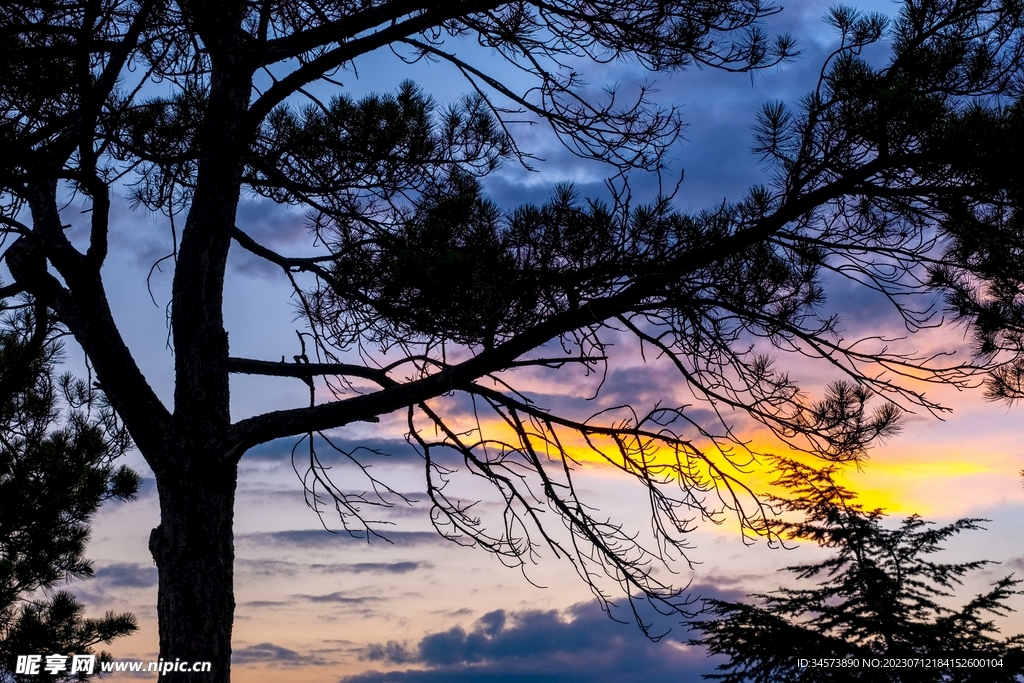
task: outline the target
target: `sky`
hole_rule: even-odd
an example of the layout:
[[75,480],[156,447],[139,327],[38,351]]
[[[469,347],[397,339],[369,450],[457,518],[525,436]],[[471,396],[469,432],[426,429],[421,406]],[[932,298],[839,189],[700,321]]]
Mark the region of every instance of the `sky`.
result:
[[[380,449],[365,460],[392,487],[418,502],[383,511],[387,541],[352,537],[342,532],[336,515],[319,516],[307,506],[291,455],[294,441],[284,440],[257,447],[242,459],[236,511],[236,613],[232,678],[238,683],[273,681],[369,683],[462,683],[659,681],[696,682],[716,664],[700,649],[685,645],[691,635],[677,621],[661,620],[653,628],[671,632],[655,643],[640,632],[620,599],[609,618],[567,562],[548,553],[523,569],[508,568],[483,551],[445,541],[432,530],[423,492],[422,462],[404,441],[400,415],[335,432],[340,444]],[[1005,574],[1024,571],[1024,495],[1019,474],[1024,458],[1020,432],[1021,410],[984,402],[977,393],[940,389],[932,394],[953,410],[940,420],[927,414],[909,414],[904,432],[872,451],[870,460],[842,477],[868,508],[884,507],[895,517],[917,513],[942,524],[963,516],[986,518],[986,528],[951,541],[945,558],[999,560],[965,583],[962,595],[969,596]],[[796,62],[752,76],[704,69],[657,77],[658,101],[680,106],[687,123],[685,139],[673,151],[672,172],[686,172],[675,203],[690,210],[713,206],[763,180],[763,169],[749,152],[752,122],[761,103],[776,99],[794,102],[811,86],[833,37],[820,21],[828,3],[808,2],[787,8],[770,22],[769,30],[795,33],[804,52]],[[88,552],[96,567],[95,579],[71,586],[92,612],[131,611],[139,618],[140,631],[111,645],[114,658],[152,660],[157,656],[156,571],[147,549],[149,532],[158,522],[158,502],[151,474],[136,453],[130,462],[146,478],[138,501],[106,505],[97,515]],[[124,201],[114,204],[114,247],[104,273],[114,312],[139,363],[159,394],[170,404],[172,358],[165,345],[170,273],[165,267],[146,282],[152,264],[171,249],[166,220],[129,209]],[[789,582],[780,568],[822,556],[818,549],[801,544],[787,551],[745,541],[732,520],[703,524],[691,534],[693,549],[675,563],[674,583],[690,586],[692,596],[736,600]],[[233,250],[225,308],[233,355],[272,359],[297,353],[295,311],[281,274]],[[573,181],[584,195],[600,195],[607,170],[571,157],[538,126],[516,130],[521,146],[544,158],[533,172],[509,164],[486,182],[488,193],[503,206],[544,200],[555,182]],[[405,66],[385,51],[366,58],[344,83],[353,95],[392,88],[405,78],[413,78],[440,102],[456,100],[466,89],[459,79],[439,65]],[[642,491],[620,474],[592,463],[579,472],[580,490],[607,515],[636,530],[646,528]],[[302,215],[248,198],[239,209],[239,225],[256,238],[291,254],[310,248]],[[296,380],[238,377],[232,383],[233,418],[305,403],[306,387]],[[634,350],[621,350],[635,359],[608,378],[602,397],[679,398],[681,390],[666,372],[638,367]],[[594,389],[592,379],[537,377],[535,391],[550,405],[578,405]],[[834,291],[851,331],[889,325],[877,302],[852,292]],[[649,77],[631,63],[614,63],[588,74],[595,87],[617,83],[627,88]],[[466,482],[464,493],[481,497],[483,514],[498,512],[497,503],[477,483]],[[338,458],[327,457],[344,489],[360,486]],[[1024,631],[1024,618],[1018,613],[1000,622],[1006,634]],[[811,387],[830,379],[825,371],[800,367]],[[634,185],[641,199],[655,191],[650,179],[637,178]],[[765,487],[771,476],[754,468],[749,480]],[[70,217],[72,238],[82,230],[81,219]],[[81,368],[81,360],[71,346],[68,364]],[[926,345],[950,340],[924,337],[914,342]],[[751,428],[749,439],[768,440]],[[1024,612],[1024,596],[1012,604]]]

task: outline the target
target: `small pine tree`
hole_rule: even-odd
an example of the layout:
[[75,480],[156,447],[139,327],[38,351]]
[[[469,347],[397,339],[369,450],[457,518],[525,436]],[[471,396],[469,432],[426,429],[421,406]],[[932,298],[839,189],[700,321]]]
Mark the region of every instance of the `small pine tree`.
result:
[[[109,499],[128,500],[135,497],[139,483],[137,472],[114,464],[131,443],[100,396],[85,383],[55,373],[61,350],[43,307],[35,306],[34,313],[23,307],[5,312],[0,324],[0,678],[1,682],[85,680],[88,675],[67,673],[26,676],[16,674],[16,656],[34,654],[95,654],[92,647],[137,630],[135,616],[109,612],[100,619],[84,618],[84,606],[69,592],[55,589],[61,582],[93,576],[93,568],[83,553],[89,534],[89,521],[102,502]],[[109,660],[109,654],[100,653],[100,660]]]
[[[977,529],[983,520],[966,518],[938,528],[916,515],[905,518],[897,528],[884,527],[882,510],[867,511],[853,501],[856,495],[834,483],[835,466],[820,470],[780,457],[778,485],[795,495],[771,498],[781,513],[798,513],[802,521],[773,520],[770,531],[790,540],[811,541],[836,552],[825,561],[785,568],[800,580],[818,580],[815,588],[781,588],[770,593],[750,595],[758,604],[708,600],[706,613],[712,618],[691,623],[703,635],[690,644],[706,646],[710,655],[726,655],[729,660],[704,678],[734,683],[798,683],[855,681],[926,682],[1011,682],[1024,672],[1024,635],[997,640],[998,630],[989,617],[1011,611],[1006,603],[1021,582],[1010,575],[994,583],[992,589],[955,610],[939,602],[951,596],[964,575],[991,563],[985,560],[962,563],[941,563],[929,559],[947,539],[965,530]],[[861,666],[800,667],[800,659],[860,659]],[[865,665],[863,660],[926,659],[931,666],[890,667]],[[1000,667],[960,668],[947,662],[955,658],[999,660]]]

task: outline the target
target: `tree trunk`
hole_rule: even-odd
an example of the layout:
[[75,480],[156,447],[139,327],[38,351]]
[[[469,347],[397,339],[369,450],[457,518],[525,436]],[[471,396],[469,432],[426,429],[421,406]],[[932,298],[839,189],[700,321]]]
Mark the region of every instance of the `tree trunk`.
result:
[[[168,435],[157,458],[148,458],[156,475],[161,507],[161,523],[151,534],[150,547],[159,571],[158,612],[162,683],[229,683],[230,677],[231,638],[235,606],[233,591],[233,511],[237,478],[237,457],[229,457],[221,446],[230,427],[229,346],[223,319],[223,294],[226,262],[240,194],[244,153],[251,139],[239,130],[252,90],[252,67],[242,64],[239,34],[245,3],[235,0],[206,7],[201,3],[187,3],[185,14],[194,22],[211,56],[209,99],[197,140],[199,154],[196,184],[177,255],[172,290],[171,330],[175,357],[174,413]],[[194,666],[210,662],[209,672],[195,671]],[[175,670],[177,661],[187,670]]]
[[[233,590],[233,510],[238,470],[234,463],[226,464],[213,453],[202,452],[168,454],[167,460],[186,464],[157,478],[162,522],[151,533],[150,548],[157,565],[159,576],[158,610],[160,657],[165,663],[159,680],[163,683],[228,683],[230,677],[231,638],[235,604]],[[191,667],[198,662],[210,662],[210,672],[176,671],[168,667],[178,661]]]

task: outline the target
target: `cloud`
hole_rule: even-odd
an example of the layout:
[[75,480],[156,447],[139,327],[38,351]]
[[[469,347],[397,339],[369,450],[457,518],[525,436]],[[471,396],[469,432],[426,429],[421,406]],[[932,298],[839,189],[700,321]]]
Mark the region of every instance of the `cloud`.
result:
[[431,567],[430,563],[409,561],[400,561],[388,563],[358,563],[348,564],[344,563],[332,564],[316,564],[310,565],[311,569],[322,571],[326,573],[378,573],[401,574]]
[[[730,602],[746,601],[748,594],[742,587],[742,578],[722,575],[716,575],[716,584],[704,583],[692,583],[686,590],[687,594],[693,597],[696,605],[699,601],[715,599]],[[758,580],[763,580],[764,574],[757,574],[752,577]],[[723,584],[730,584],[737,587],[731,588],[723,587]]]
[[421,569],[428,569],[432,567],[432,563],[419,561],[372,562],[354,563],[315,563],[309,564],[279,560],[238,558],[235,563],[238,570],[256,575],[294,577],[300,572],[311,570],[327,574],[342,573],[351,573],[404,574]]
[[375,661],[383,661],[389,663],[398,664],[416,663],[422,661],[417,653],[408,649],[402,644],[396,641],[389,641],[385,644],[375,643],[366,647],[360,659]]
[[75,595],[86,604],[93,606],[104,606],[108,608],[112,602],[123,598],[122,593],[124,589],[145,589],[155,587],[158,582],[158,573],[156,567],[151,564],[115,563],[95,569],[93,580],[84,582],[75,587]]
[[276,560],[264,558],[253,559],[251,558],[236,558],[235,565],[238,571],[260,576],[282,576],[293,577],[300,571],[304,569],[308,565],[280,560]]
[[[554,183],[539,178],[534,174],[515,168],[486,177],[483,181],[483,185],[489,199],[505,210],[512,211],[525,205],[542,206],[552,199]],[[607,188],[602,182],[577,182],[572,185],[581,198],[609,200]]]
[[346,595],[344,592],[334,592],[334,593],[322,595],[309,595],[299,594],[294,597],[314,602],[322,603],[327,602],[345,604],[360,605],[385,600],[385,598],[378,596],[360,596],[354,597]]
[[300,652],[271,642],[264,642],[241,648],[235,649],[232,653],[232,664],[240,666],[256,666],[262,668],[272,668],[301,669],[307,667],[318,667],[338,664],[338,659],[337,655],[347,650],[336,648],[325,648],[305,650]]
[[357,542],[401,546],[444,544],[450,543],[435,531],[381,531],[380,536],[374,535],[367,539],[365,531],[341,532],[332,533],[321,529],[301,529],[273,532],[263,532],[240,534],[237,538],[241,541],[250,541],[261,546],[268,545],[310,548],[328,546],[339,543]]
[[310,229],[303,213],[291,206],[263,198],[257,199],[246,197],[239,204],[236,221],[252,237],[262,242],[283,245],[298,243],[305,244],[311,242]]
[[1007,560],[1002,563],[1018,571],[1024,571],[1024,556],[1017,556]]
[[274,608],[293,605],[293,603],[289,601],[271,601],[260,600],[256,601],[250,601],[243,603],[243,607],[258,608]]
[[[304,216],[292,207],[263,198],[243,197],[238,205],[236,224],[252,238],[263,245],[290,255],[307,255],[313,242]],[[274,279],[283,277],[279,267],[241,248],[232,248],[229,258],[229,267],[236,271],[247,275]]]
[[[332,436],[332,441],[336,446],[349,452],[362,462],[394,463],[409,460],[422,460],[417,451],[402,438],[364,438],[354,439],[343,436]],[[245,461],[261,460],[288,461],[298,438],[284,438],[258,445],[248,450],[245,455]],[[330,463],[347,461],[347,457],[337,452],[322,438],[316,437],[315,444],[318,458],[325,463]],[[308,442],[303,442],[301,452],[297,455],[300,461],[308,457]]]
[[232,664],[246,664],[270,662],[299,664],[308,663],[307,658],[292,650],[266,642],[235,650],[232,653]]
[[107,587],[114,588],[148,588],[156,585],[158,581],[158,574],[155,566],[144,566],[137,564],[117,563],[100,568],[95,571],[95,578]]
[[688,647],[669,636],[656,643],[645,637],[634,624],[624,624],[614,621],[593,604],[580,604],[564,612],[535,610],[512,613],[500,610],[487,613],[468,630],[458,627],[427,635],[412,647],[395,641],[368,646],[363,653],[363,659],[394,665],[420,665],[424,669],[386,672],[370,671],[342,679],[342,683],[597,683],[670,680],[679,683],[696,683],[715,666],[702,649]]
[[[136,500],[141,499],[155,498],[158,494],[155,477],[151,476],[143,476],[140,480],[138,493]],[[138,465],[133,463],[132,467],[137,470],[141,469]],[[148,467],[145,468],[148,472]]]

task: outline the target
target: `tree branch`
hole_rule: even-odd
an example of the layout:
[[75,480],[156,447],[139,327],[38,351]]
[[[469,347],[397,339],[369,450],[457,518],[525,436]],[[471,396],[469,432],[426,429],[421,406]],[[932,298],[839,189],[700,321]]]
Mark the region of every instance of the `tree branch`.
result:
[[774,213],[741,230],[682,255],[657,272],[640,277],[620,292],[587,302],[584,306],[552,316],[506,342],[482,352],[468,360],[421,379],[385,388],[377,392],[316,406],[271,412],[243,420],[232,426],[229,442],[235,457],[240,457],[249,447],[278,438],[334,428],[423,402],[447,392],[464,389],[479,378],[511,367],[520,356],[564,334],[629,312],[642,300],[657,296],[666,284],[737,253],[781,230],[788,223],[855,188],[859,181],[896,162],[890,157],[865,164],[858,172],[786,203]]
[[[378,26],[397,23],[400,18],[408,16],[420,11],[429,11],[433,3],[405,0],[395,0],[388,3],[367,9],[328,23],[296,33],[267,41],[257,57],[260,66],[269,65],[279,61],[295,58],[303,54],[330,44],[341,44],[362,33]],[[474,3],[453,1],[448,4],[466,6]],[[489,6],[497,3],[482,3]]]
[[[436,27],[460,14],[462,9],[458,3],[443,3],[434,5],[419,15],[391,25],[369,35],[352,40],[309,61],[277,81],[251,105],[239,129],[255,132],[263,119],[278,105],[302,87],[321,78],[325,74],[357,57],[395,42],[402,38]],[[489,3],[496,6],[501,3]]]
[[320,376],[349,376],[369,379],[383,386],[393,386],[398,383],[388,377],[385,371],[360,365],[339,363],[298,363],[278,362],[232,357],[228,361],[229,372],[236,374],[244,374],[308,379]]

